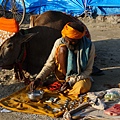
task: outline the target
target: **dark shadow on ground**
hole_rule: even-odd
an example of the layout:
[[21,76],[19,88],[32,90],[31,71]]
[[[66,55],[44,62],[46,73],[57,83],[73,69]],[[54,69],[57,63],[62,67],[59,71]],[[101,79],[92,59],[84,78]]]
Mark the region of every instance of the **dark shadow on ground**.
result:
[[97,56],[95,60],[95,64],[94,65],[101,69],[101,71],[102,69],[105,75],[97,76],[92,76],[92,77],[94,80],[94,82],[92,86],[91,91],[96,91],[110,89],[112,87],[116,87],[120,81],[120,54],[119,56],[120,52],[120,39],[107,39],[109,40],[94,41],[94,42],[96,49],[96,54]]
[[1,83],[0,88],[0,99],[3,98],[4,98],[19,90],[23,88],[25,86],[23,82],[18,82],[18,83],[7,85],[2,85]]

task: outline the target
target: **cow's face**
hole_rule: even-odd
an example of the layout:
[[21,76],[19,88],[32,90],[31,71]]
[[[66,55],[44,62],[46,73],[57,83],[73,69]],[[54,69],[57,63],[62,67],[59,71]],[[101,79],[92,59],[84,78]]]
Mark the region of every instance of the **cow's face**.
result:
[[2,67],[4,69],[12,69],[15,62],[17,62],[18,57],[21,51],[21,45],[25,43],[23,42],[27,42],[25,41],[28,40],[33,34],[22,35],[19,31],[19,33],[17,33],[12,37],[8,39],[4,42],[0,48],[0,67]]

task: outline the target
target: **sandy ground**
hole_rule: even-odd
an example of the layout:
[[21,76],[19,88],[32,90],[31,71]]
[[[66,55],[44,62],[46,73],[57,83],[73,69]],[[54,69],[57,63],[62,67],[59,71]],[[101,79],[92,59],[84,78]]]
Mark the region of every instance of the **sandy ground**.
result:
[[[116,18],[112,17],[112,19],[107,21],[100,17],[98,20],[90,18],[81,19],[87,26],[91,34],[92,40],[94,42],[96,49],[96,53],[97,57],[95,61],[95,65],[103,71],[105,75],[99,76],[92,76],[94,80],[94,82],[92,86],[91,91],[94,91],[105,90],[115,86],[117,86],[120,81],[120,54],[119,56],[120,50],[120,24],[118,20],[119,18],[118,16],[116,21]],[[24,84],[17,81],[14,81],[12,80],[13,70],[10,71],[6,70],[2,70],[0,73],[0,99],[3,98],[24,87]],[[9,113],[0,113],[0,120],[43,120],[41,119],[48,120],[62,120],[62,118],[56,118],[54,119],[50,117],[41,115],[29,114],[22,113],[16,112],[11,112]],[[23,24],[22,26],[23,28],[27,28],[28,26],[28,24]]]

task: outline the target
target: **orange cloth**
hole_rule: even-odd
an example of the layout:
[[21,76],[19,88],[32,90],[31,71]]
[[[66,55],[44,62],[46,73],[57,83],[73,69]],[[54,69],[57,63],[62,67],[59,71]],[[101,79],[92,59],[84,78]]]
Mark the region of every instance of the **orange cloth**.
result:
[[81,80],[75,83],[72,88],[73,89],[69,90],[68,95],[74,95],[75,96],[76,94],[76,98],[79,94],[83,94],[89,91],[91,87],[91,80],[88,78]]
[[[47,87],[39,88],[37,89],[43,89],[44,91],[43,99],[36,101],[32,101],[28,98],[29,86],[25,86],[27,87],[23,88],[20,90],[14,93],[7,97],[0,100],[0,106],[13,111],[28,113],[37,114],[47,115],[53,117],[59,117],[64,114],[64,107],[63,107],[65,104],[67,99],[68,100],[70,101],[79,100],[79,98],[75,98],[74,96],[70,95],[71,96],[63,95],[64,94],[57,92],[59,91],[51,91],[46,88]],[[57,102],[46,102],[51,98],[58,98]],[[60,109],[61,105],[63,108],[63,110],[60,110],[56,112],[54,112],[54,109]],[[70,102],[69,102],[67,108],[68,106],[68,110],[70,105],[72,103]],[[74,106],[76,106],[75,104]]]
[[0,19],[0,30],[2,30],[10,32],[14,32],[15,33],[19,31],[19,25],[15,19],[9,19],[2,17]]
[[63,38],[64,37],[66,36],[72,39],[81,39],[85,34],[85,30],[83,33],[78,31],[79,30],[76,30],[68,25],[68,22],[64,27],[61,32]]

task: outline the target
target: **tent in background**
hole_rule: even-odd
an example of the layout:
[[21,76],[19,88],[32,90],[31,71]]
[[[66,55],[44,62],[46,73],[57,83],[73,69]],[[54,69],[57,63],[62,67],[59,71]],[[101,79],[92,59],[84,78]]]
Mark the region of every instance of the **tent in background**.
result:
[[[39,14],[40,14],[46,11],[51,10],[60,11],[65,12],[74,16],[79,16],[84,13],[87,13],[91,15],[94,13],[98,15],[113,15],[120,14],[120,0],[24,0],[26,8],[26,13]],[[0,4],[2,1],[3,0],[0,0]],[[17,0],[15,1],[19,1],[21,0]],[[10,1],[12,0],[8,0]]]
[[32,13],[30,12],[40,14],[44,12],[49,10],[53,10],[65,12],[74,16],[77,15],[79,15],[83,13],[85,9],[84,4],[85,3],[81,0],[79,0],[79,2],[76,0],[25,0],[26,10],[27,13]]
[[26,10],[27,13],[31,13],[30,12],[37,14],[35,13],[40,14],[46,11],[50,10],[54,10],[61,11],[65,12],[74,16],[78,16],[86,12],[90,13],[90,14],[94,13],[100,15],[111,15],[120,14],[120,1],[118,0],[25,0],[25,4],[27,9]]

